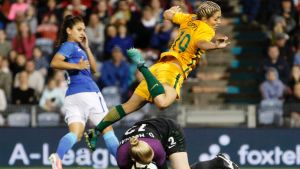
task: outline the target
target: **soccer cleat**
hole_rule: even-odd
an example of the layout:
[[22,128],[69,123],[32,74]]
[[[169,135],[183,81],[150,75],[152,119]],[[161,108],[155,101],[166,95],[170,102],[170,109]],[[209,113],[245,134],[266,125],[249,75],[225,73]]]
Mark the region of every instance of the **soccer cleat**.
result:
[[58,154],[54,153],[50,155],[49,158],[50,161],[52,166],[52,169],[62,169],[62,161],[59,157]]
[[217,158],[219,158],[223,161],[224,169],[239,169],[238,165],[233,162],[224,155],[225,154],[219,153],[217,156]]
[[145,61],[141,53],[138,49],[134,48],[131,48],[127,50],[127,54],[128,56],[132,61],[134,63],[139,67],[143,66],[145,63]]
[[93,151],[96,149],[96,145],[98,137],[98,135],[95,130],[96,129],[90,129],[86,132],[84,132],[85,140],[86,143],[89,149]]

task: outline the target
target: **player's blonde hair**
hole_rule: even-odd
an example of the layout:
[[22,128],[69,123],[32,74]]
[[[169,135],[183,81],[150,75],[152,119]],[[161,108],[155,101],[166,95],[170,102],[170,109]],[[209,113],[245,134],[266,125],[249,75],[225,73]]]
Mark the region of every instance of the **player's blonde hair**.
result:
[[153,150],[149,145],[149,144],[144,141],[140,140],[139,141],[137,137],[134,137],[130,138],[130,146],[131,144],[130,150],[130,154],[133,159],[137,162],[143,164],[148,164],[152,161],[154,154]]
[[214,2],[210,1],[206,1],[201,3],[200,4],[197,9],[196,16],[197,14],[197,19],[201,20],[203,17],[208,18],[209,18],[215,14],[216,12],[221,11],[221,9],[219,5]]

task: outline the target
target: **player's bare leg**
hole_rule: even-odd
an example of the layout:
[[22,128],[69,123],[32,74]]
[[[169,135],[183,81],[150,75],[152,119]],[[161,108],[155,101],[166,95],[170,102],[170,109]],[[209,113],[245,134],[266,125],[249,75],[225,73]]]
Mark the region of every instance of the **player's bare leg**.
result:
[[108,130],[109,132],[109,129],[105,129],[121,119],[125,116],[139,109],[146,104],[146,100],[142,97],[139,96],[135,94],[133,94],[128,101],[121,105],[119,105],[111,109],[108,113],[103,119],[94,129],[90,129],[86,132],[84,133],[86,142],[88,147],[93,151],[95,150],[97,141],[100,134],[100,133],[104,134]]
[[158,107],[156,108],[163,109],[164,109],[168,107],[175,101],[177,97],[177,93],[175,89],[176,88],[174,88],[167,84],[163,84],[163,85],[165,92],[164,94],[159,95],[154,98],[154,104]]

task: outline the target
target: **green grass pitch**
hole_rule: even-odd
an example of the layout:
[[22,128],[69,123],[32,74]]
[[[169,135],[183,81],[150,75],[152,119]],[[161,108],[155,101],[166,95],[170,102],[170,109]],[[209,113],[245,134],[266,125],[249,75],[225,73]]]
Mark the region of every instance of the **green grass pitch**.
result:
[[[0,169],[49,169],[52,167],[48,166],[50,167],[0,167]],[[243,168],[243,167],[240,169],[293,169],[291,168],[282,168],[278,167],[274,168],[273,167],[265,168],[257,168],[259,167],[255,168],[257,167],[253,168]],[[93,169],[93,167],[64,167],[64,169],[72,169],[70,168],[75,169]],[[117,168],[106,168],[109,169],[119,169]],[[295,167],[294,169],[296,169]]]

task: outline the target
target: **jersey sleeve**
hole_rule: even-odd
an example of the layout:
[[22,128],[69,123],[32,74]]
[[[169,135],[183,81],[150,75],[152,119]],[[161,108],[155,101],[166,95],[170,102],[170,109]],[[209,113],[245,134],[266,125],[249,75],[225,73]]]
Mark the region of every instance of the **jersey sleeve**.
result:
[[58,53],[66,57],[66,58],[70,58],[71,55],[73,51],[74,47],[75,46],[71,43],[63,43],[59,49],[57,53]]
[[215,36],[215,32],[212,30],[206,29],[202,31],[201,30],[198,34],[197,32],[195,39],[196,37],[197,41],[206,41],[210,42],[213,38]]
[[188,21],[192,19],[193,15],[191,14],[187,14],[179,12],[175,13],[172,19],[172,22],[176,24],[180,24]]

